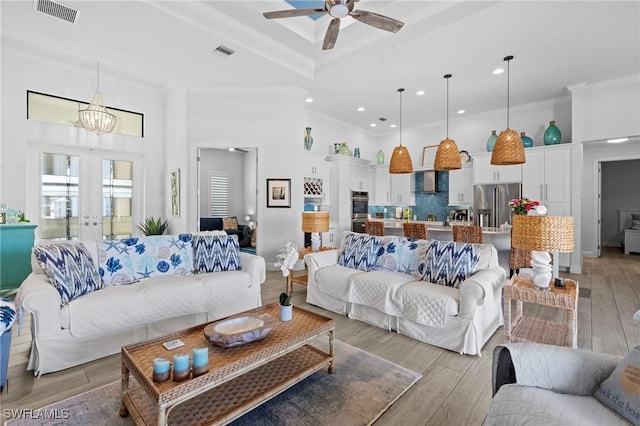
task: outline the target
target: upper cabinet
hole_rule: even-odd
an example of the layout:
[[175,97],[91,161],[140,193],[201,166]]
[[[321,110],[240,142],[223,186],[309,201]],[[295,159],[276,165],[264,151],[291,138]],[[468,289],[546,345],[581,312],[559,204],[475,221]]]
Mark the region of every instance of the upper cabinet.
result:
[[390,183],[390,175],[388,172],[389,165],[385,164],[372,165],[373,173],[373,196],[370,196],[371,204],[374,205],[387,205],[391,204]]
[[415,173],[408,173],[406,174],[390,174],[390,183],[391,205],[415,205]]
[[328,170],[328,166],[325,160],[326,156],[325,154],[321,154],[308,151],[304,151],[304,176],[312,177],[316,177],[323,178],[327,176]]
[[329,198],[328,194],[329,188],[329,170],[327,162],[325,161],[326,155],[305,151],[304,160],[304,174],[303,181],[305,198],[312,198],[320,201],[320,204],[325,204],[329,202]]
[[567,203],[570,201],[571,181],[571,147],[562,145],[531,148],[526,151],[526,162],[522,167],[522,174],[523,196],[538,200],[543,204],[554,203]]
[[491,157],[491,152],[476,154],[473,157],[473,184],[498,183],[506,183],[521,182],[522,169],[521,165],[495,166],[490,163]]
[[473,203],[473,163],[464,163],[461,169],[449,171],[449,205],[453,206],[472,205]]

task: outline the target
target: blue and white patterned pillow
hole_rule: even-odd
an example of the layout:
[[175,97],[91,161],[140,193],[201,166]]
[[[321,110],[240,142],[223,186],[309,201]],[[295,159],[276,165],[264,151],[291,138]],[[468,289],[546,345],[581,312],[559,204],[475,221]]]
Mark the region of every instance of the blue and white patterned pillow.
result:
[[419,273],[419,266],[424,264],[429,242],[425,240],[395,236],[380,237],[381,242],[376,263],[373,269],[378,270],[382,270],[395,271],[413,275],[418,278],[424,275],[424,269]]
[[194,269],[196,273],[202,273],[224,271],[231,271],[240,270],[239,245],[237,235],[196,235],[194,238]]
[[5,331],[11,328],[16,316],[15,304],[10,298],[6,297],[0,297],[0,335],[4,334]]
[[90,255],[83,243],[56,243],[55,244],[35,246],[33,250],[35,257],[52,284],[60,294],[63,306],[74,299],[90,292],[103,288],[103,283]]
[[429,246],[426,258],[425,269],[423,280],[432,283],[444,285],[457,288],[459,284],[475,273],[479,260],[479,254],[477,249],[477,245],[457,242],[433,240]]
[[345,267],[366,271],[370,270],[375,266],[381,244],[379,237],[365,234],[349,232],[346,236],[340,253],[338,259],[338,264]]
[[99,260],[99,271],[106,286],[126,284],[135,282],[145,278],[190,273],[193,269],[193,240],[191,234],[182,234],[178,235],[158,235],[118,240],[105,240],[100,242],[98,246]]

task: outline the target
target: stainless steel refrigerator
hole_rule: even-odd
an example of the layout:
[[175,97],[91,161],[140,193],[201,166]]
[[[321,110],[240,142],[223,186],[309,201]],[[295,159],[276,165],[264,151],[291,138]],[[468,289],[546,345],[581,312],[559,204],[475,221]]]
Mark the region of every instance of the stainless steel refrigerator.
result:
[[521,183],[506,183],[504,184],[483,184],[474,186],[474,202],[475,224],[485,227],[497,227],[505,223],[511,224],[511,208],[507,205],[511,199],[521,198]]

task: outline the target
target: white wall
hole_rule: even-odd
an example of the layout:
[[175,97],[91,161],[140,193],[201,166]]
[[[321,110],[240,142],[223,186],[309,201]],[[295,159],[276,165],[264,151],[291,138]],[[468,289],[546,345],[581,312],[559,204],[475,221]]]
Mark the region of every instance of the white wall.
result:
[[241,152],[230,152],[225,149],[202,149],[200,152],[200,200],[199,217],[210,217],[209,205],[210,201],[210,182],[209,178],[210,172],[226,172],[229,177],[229,216],[236,216],[239,224],[244,224],[245,184],[245,172],[244,168],[245,158],[245,154]]
[[41,173],[38,169],[39,160],[38,155],[29,156],[30,146],[36,145],[66,147],[74,149],[97,149],[140,154],[143,158],[144,180],[143,211],[134,212],[136,222],[147,216],[164,216],[168,179],[165,175],[165,154],[162,127],[163,120],[162,97],[160,90],[138,83],[111,76],[108,72],[109,66],[102,66],[100,79],[101,89],[108,106],[144,113],[145,138],[114,134],[98,136],[80,128],[38,122],[26,119],[26,91],[31,90],[68,98],[88,101],[96,87],[95,62],[89,60],[87,69],[33,56],[4,47],[1,54],[2,62],[2,123],[0,149],[0,200],[15,209],[20,209],[38,225],[39,209],[28,206],[31,199],[29,180]]
[[619,215],[619,211],[640,211],[640,189],[638,185],[640,181],[640,160],[633,160],[612,161],[601,163],[601,219],[602,217],[600,240],[601,246],[617,247],[621,246]]
[[[346,142],[352,152],[356,147],[360,148],[361,158],[375,162],[378,149],[378,136],[372,132],[367,132],[357,127],[345,122],[321,114],[314,111],[305,110],[305,127],[312,127],[311,134],[314,140],[311,152],[315,152],[329,155],[334,153],[334,143]],[[304,128],[300,132],[299,141],[299,145],[303,147],[304,133]]]

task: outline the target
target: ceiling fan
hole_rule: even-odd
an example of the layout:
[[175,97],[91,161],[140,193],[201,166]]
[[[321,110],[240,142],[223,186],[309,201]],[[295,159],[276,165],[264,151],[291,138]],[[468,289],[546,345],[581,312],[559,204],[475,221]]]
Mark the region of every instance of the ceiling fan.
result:
[[268,19],[272,19],[304,16],[316,14],[328,14],[333,18],[325,34],[322,50],[332,49],[336,42],[340,27],[340,19],[344,17],[349,16],[359,21],[380,29],[396,33],[403,27],[404,23],[395,19],[375,13],[363,10],[354,10],[354,5],[357,0],[325,0],[323,8],[307,9],[295,9],[267,12],[262,14]]

